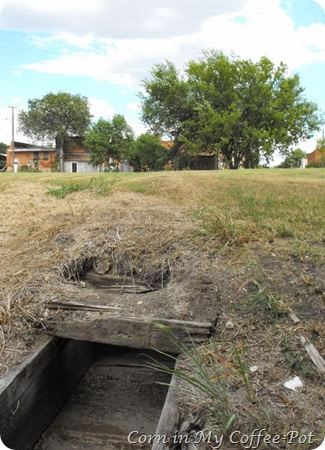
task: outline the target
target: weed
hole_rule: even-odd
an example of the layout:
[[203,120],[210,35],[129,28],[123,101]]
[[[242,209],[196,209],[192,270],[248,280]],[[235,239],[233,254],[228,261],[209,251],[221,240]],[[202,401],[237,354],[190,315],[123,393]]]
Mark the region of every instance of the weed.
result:
[[276,228],[276,230],[278,234],[281,238],[290,238],[294,237],[294,232],[284,224],[279,224]]
[[102,175],[98,178],[95,178],[91,186],[91,191],[99,195],[104,195],[102,196],[109,195],[112,191],[112,186],[120,181],[120,176],[115,174],[111,174],[107,175]]
[[231,245],[240,243],[249,240],[250,231],[246,224],[240,221],[235,221],[231,212],[211,207],[204,207],[199,211],[198,216],[204,224],[200,229],[200,235],[204,229],[204,233],[209,235],[220,239],[221,241]]
[[270,312],[273,317],[278,318],[286,314],[287,314],[288,307],[285,303],[281,298],[270,293],[266,287],[262,287],[257,283],[258,288],[257,292],[251,300],[250,305],[252,307],[260,306],[264,309]]
[[88,181],[74,182],[63,183],[60,188],[48,188],[47,194],[55,196],[57,198],[61,199],[71,193],[81,191],[88,190],[95,193],[99,195],[106,195],[111,194],[112,186],[119,181],[118,176],[109,174],[108,176],[102,175],[92,178]]
[[285,354],[285,358],[287,367],[292,371],[296,371],[300,372],[305,376],[310,378],[314,378],[315,373],[312,369],[307,366],[305,362],[303,357],[299,355],[299,353],[292,350],[290,343],[286,336],[281,343],[281,349]]
[[[225,433],[229,432],[236,420],[237,416],[233,409],[235,409],[230,400],[230,395],[226,383],[226,379],[229,383],[231,377],[236,380],[240,379],[245,392],[246,397],[252,407],[250,413],[258,424],[262,427],[269,422],[269,416],[267,411],[263,404],[258,397],[251,383],[249,367],[245,360],[243,348],[233,348],[233,354],[236,365],[217,354],[214,347],[217,343],[208,344],[197,347],[189,335],[192,344],[190,348],[184,345],[167,326],[157,323],[153,324],[166,333],[168,337],[177,347],[186,358],[186,370],[182,369],[179,364],[172,368],[153,359],[149,365],[155,369],[174,376],[178,377],[186,383],[196,388],[209,398],[211,401],[208,407],[215,422],[221,431]],[[155,351],[176,361],[175,357],[157,350]]]
[[47,192],[48,195],[52,195],[59,199],[63,198],[69,194],[80,191],[89,189],[92,183],[92,179],[87,183],[78,183],[74,182],[67,184],[63,184],[61,187],[57,188],[49,188]]
[[[184,370],[178,367],[172,368],[162,363],[158,362],[153,358],[149,366],[164,373],[176,376],[200,391],[211,400],[210,409],[220,425],[222,430],[226,432],[235,420],[235,415],[230,412],[230,408],[228,396],[223,381],[223,375],[222,371],[214,361],[209,367],[213,370],[208,371],[208,365],[202,361],[202,354],[196,346],[190,337],[192,344],[190,348],[184,345],[172,331],[169,327],[158,323],[153,324],[162,331],[166,333],[169,339],[177,346],[181,353],[185,356],[187,361],[190,365],[190,370]],[[175,357],[155,349],[155,351],[176,361]]]
[[256,394],[253,388],[249,378],[249,368],[245,360],[236,347],[234,349],[234,356],[236,361],[238,365],[238,370],[247,392],[249,400],[254,404],[257,400]]

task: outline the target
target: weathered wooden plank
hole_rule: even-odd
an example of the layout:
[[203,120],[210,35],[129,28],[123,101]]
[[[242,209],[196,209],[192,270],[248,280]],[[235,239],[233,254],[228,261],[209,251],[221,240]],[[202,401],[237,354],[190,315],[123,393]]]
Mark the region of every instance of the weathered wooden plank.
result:
[[89,302],[73,300],[59,300],[55,301],[51,301],[46,304],[49,309],[61,309],[80,310],[99,311],[103,311],[122,310],[118,307],[111,306],[102,302],[98,302],[94,301]]
[[210,335],[212,328],[212,324],[208,322],[195,322],[176,320],[145,318],[133,318],[111,317],[110,318],[102,319],[65,322],[47,321],[45,325],[48,333],[52,335],[73,339],[134,348],[150,349],[153,348],[163,351],[179,354],[180,350],[176,344],[170,339],[167,333],[156,327],[154,323],[158,323],[168,326],[183,344],[188,345],[201,342],[207,339]]
[[324,360],[314,345],[308,342],[304,336],[300,336],[300,340],[312,361],[316,366],[321,373],[325,373],[325,362]]
[[176,435],[174,434],[178,431],[180,419],[180,415],[178,406],[175,395],[177,377],[173,375],[170,383],[168,392],[160,418],[155,434],[155,438],[153,443],[152,450],[166,450],[171,448],[172,437]]
[[92,343],[70,341],[53,338],[47,338],[32,355],[28,357],[25,361],[0,379],[0,433],[2,441],[10,448],[17,450],[31,449],[40,436],[48,426],[64,403],[71,392],[80,380],[95,356],[94,347]]
[[121,276],[109,274],[99,274],[94,271],[89,271],[85,277],[85,281],[93,285],[93,287],[101,289],[106,289],[111,291],[115,291],[123,293],[144,293],[153,291],[158,289],[158,287],[151,285],[136,278],[128,276]]

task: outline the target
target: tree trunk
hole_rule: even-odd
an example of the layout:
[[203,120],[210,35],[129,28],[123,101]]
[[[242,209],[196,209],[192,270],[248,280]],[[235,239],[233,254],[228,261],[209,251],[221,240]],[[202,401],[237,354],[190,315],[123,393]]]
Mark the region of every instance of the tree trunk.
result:
[[241,159],[236,157],[233,157],[231,161],[230,168],[232,170],[237,170],[239,167],[239,165],[241,161]]

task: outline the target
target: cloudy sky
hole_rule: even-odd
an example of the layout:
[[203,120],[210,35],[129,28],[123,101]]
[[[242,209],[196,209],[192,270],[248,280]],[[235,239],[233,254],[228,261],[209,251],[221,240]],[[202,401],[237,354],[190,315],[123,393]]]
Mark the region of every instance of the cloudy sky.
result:
[[[0,141],[9,143],[11,134],[10,112],[8,105],[25,108],[28,99],[41,97],[49,92],[65,91],[85,95],[90,99],[94,116],[108,118],[115,113],[123,113],[138,134],[144,130],[139,118],[139,108],[137,96],[141,80],[147,76],[153,64],[168,59],[174,62],[181,68],[188,59],[199,57],[203,49],[215,48],[254,60],[266,55],[275,62],[285,61],[291,72],[298,72],[307,97],[316,102],[325,112],[325,0],[80,0],[0,0],[0,50],[1,60],[0,83]],[[315,139],[302,145],[307,152],[313,150]],[[16,140],[24,138],[16,131]]]

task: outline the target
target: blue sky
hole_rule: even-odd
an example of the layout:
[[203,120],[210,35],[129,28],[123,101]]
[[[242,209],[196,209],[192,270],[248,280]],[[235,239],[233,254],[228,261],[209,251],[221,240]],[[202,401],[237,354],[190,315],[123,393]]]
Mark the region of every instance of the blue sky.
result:
[[[11,132],[8,105],[14,105],[21,109],[26,108],[28,98],[41,97],[49,92],[65,91],[89,97],[95,119],[101,116],[108,118],[115,113],[123,113],[138,134],[145,130],[140,120],[137,94],[142,79],[147,77],[153,64],[169,59],[181,69],[186,61],[200,56],[202,49],[215,48],[228,53],[232,52],[241,57],[256,60],[265,55],[276,63],[283,61],[288,65],[289,73],[299,73],[307,97],[315,102],[325,112],[325,0],[226,0],[140,0],[82,0],[0,0],[0,54],[2,63],[0,74],[0,141],[9,142]],[[312,151],[318,134],[314,139],[299,145],[307,151]],[[17,140],[25,138],[16,130]]]

